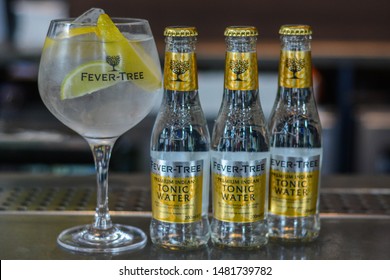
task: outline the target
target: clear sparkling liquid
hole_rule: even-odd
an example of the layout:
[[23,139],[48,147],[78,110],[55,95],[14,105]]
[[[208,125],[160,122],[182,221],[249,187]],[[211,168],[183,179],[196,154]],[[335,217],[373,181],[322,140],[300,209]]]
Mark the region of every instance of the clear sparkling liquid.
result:
[[209,150],[210,140],[208,128],[200,105],[197,91],[183,92],[166,90],[164,93],[164,98],[152,132],[151,147],[151,157],[155,159],[174,161],[190,161],[203,160],[203,167],[202,212],[202,216],[200,220],[192,223],[173,223],[165,222],[152,218],[150,226],[150,235],[153,243],[162,247],[177,250],[193,249],[206,245],[210,237],[208,215],[210,172],[210,163]]
[[[240,222],[229,222],[223,221],[213,218],[211,224],[211,238],[213,243],[221,247],[230,247],[253,248],[261,247],[267,243],[267,235],[268,231],[266,215],[266,211],[267,207],[264,208],[265,214],[263,218],[257,221],[248,223]],[[254,152],[250,153],[244,152],[221,152],[211,151],[211,158],[216,159],[217,163],[221,160],[238,161],[250,161],[263,159],[267,159],[266,170],[266,185],[262,186],[267,190],[268,182],[269,152]]]
[[[314,98],[314,95],[311,88],[304,88],[300,89],[279,87],[279,91],[270,118],[269,125],[271,137],[270,146],[270,151],[271,155],[281,155],[287,157],[307,157],[320,155],[320,162],[322,159],[321,134],[321,126]],[[318,237],[320,229],[320,223],[318,211],[319,195],[318,189],[317,206],[317,211],[315,215],[304,217],[290,217],[268,213],[269,237],[273,240],[277,240],[286,242],[311,241]],[[320,187],[320,180],[318,188]]]
[[[314,215],[303,217],[291,217],[279,215],[275,215],[269,211],[268,216],[269,238],[273,240],[288,242],[307,241],[312,241],[318,237],[320,230],[320,222],[318,210],[319,196],[318,192],[317,207],[316,206],[317,211]],[[320,155],[320,160],[322,157],[322,148],[270,148],[271,155],[281,155],[287,157],[310,157]]]
[[[260,104],[258,90],[249,91],[231,90],[225,89],[224,96],[219,114],[213,129],[212,142],[212,158],[240,161],[256,160],[267,158],[267,171],[269,167],[269,158],[268,133],[263,113]],[[267,218],[251,223],[229,222],[221,221],[213,217],[211,224],[211,237],[214,244],[218,246],[225,247],[257,248],[262,246],[267,243]],[[266,184],[265,189],[268,185],[268,171],[267,174]],[[267,207],[264,208],[266,218],[266,214]]]
[[[111,138],[119,136],[140,122],[151,110],[160,96],[160,89],[150,92],[138,86],[131,81],[120,82],[95,92],[78,97],[61,100],[61,84],[69,72],[83,64],[101,60],[105,57],[104,47],[106,43],[98,42],[96,38],[88,39],[89,34],[60,40],[54,40],[45,50],[42,55],[38,80],[40,94],[43,101],[52,114],[57,117],[60,121],[84,137],[93,138]],[[158,59],[153,38],[144,36],[137,42],[153,59],[157,63]]]

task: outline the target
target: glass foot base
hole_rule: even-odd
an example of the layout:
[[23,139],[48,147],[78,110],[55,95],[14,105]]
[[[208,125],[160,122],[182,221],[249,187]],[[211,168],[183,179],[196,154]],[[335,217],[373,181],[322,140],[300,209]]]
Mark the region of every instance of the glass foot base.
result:
[[146,244],[147,240],[146,234],[141,230],[135,227],[116,224],[112,228],[105,230],[99,230],[95,229],[90,225],[86,225],[74,227],[61,232],[57,239],[58,244],[65,249],[77,252],[92,253],[116,253],[135,250],[143,248]]

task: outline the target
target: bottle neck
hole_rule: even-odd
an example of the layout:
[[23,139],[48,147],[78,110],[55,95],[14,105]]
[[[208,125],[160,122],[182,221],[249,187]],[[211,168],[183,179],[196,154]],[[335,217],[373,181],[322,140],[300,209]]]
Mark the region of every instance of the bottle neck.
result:
[[285,51],[311,51],[311,35],[303,36],[282,35],[280,38],[281,42],[281,49]]
[[197,91],[198,87],[197,69],[195,49],[196,43],[196,37],[166,37],[166,44],[165,58],[164,71],[164,90],[167,91],[183,91],[181,92]]
[[238,52],[242,53],[251,52],[256,52],[256,48],[257,38],[258,37],[252,36],[248,37],[226,37],[226,40],[225,38],[227,52]]
[[225,67],[224,86],[226,90],[234,91],[238,90],[243,91],[254,91],[258,90],[258,69],[256,47],[257,38],[254,35],[249,37],[226,37],[226,50]]
[[166,45],[165,52],[184,53],[188,53],[195,52],[197,37],[193,36],[194,37],[166,37],[165,40]]
[[311,35],[303,36],[283,35],[281,38],[281,49],[279,69],[279,87],[294,89],[312,88],[313,83],[312,80],[312,72],[311,49]]

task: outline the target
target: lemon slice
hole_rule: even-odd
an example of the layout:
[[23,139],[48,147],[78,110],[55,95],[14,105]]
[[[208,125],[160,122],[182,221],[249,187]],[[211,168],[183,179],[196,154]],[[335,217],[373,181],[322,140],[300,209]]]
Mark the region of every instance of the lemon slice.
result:
[[[111,72],[112,67],[103,61],[94,61],[81,65],[67,74],[61,86],[61,99],[69,99],[79,97],[108,87],[118,83],[119,77],[115,74]],[[92,80],[94,82],[87,82]]]
[[94,61],[80,65],[67,74],[62,83],[61,88],[61,99],[66,99],[78,97],[95,92],[95,91],[106,88],[120,82],[130,82],[147,91],[153,91],[161,87],[161,69],[145,50],[139,41],[130,41],[125,38],[115,25],[107,14],[101,14],[98,19],[97,26],[89,28],[84,26],[83,29],[75,28],[72,34],[75,36],[93,32],[103,41],[103,46],[106,57],[106,61]]

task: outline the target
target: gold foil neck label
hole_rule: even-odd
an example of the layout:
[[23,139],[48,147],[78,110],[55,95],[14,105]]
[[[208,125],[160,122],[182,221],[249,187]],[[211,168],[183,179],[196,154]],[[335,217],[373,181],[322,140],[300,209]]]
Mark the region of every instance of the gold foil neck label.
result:
[[232,90],[254,90],[258,89],[258,72],[257,57],[255,52],[242,53],[238,52],[227,52],[225,62],[226,60],[224,83],[225,88]]
[[281,215],[291,217],[305,217],[316,214],[319,187],[320,161],[320,155],[306,158],[300,157],[287,157],[275,155],[271,157],[270,181],[269,184],[269,212],[276,215]]
[[307,51],[286,51],[282,50],[280,55],[279,76],[279,85],[283,87],[292,88],[307,88],[312,86],[312,79],[311,56],[311,52]]
[[184,53],[166,52],[165,56],[164,73],[164,88],[168,90],[183,91],[190,91],[197,90],[198,88],[197,71],[196,56],[194,52]]
[[152,213],[153,218],[163,222],[182,223],[191,223],[201,220],[202,210],[203,169],[203,160],[184,162],[180,162],[152,159],[151,168]]
[[213,214],[216,219],[227,222],[254,222],[264,218],[265,197],[266,189],[266,159],[250,161],[233,161],[212,159],[212,177],[214,189],[213,202]]

